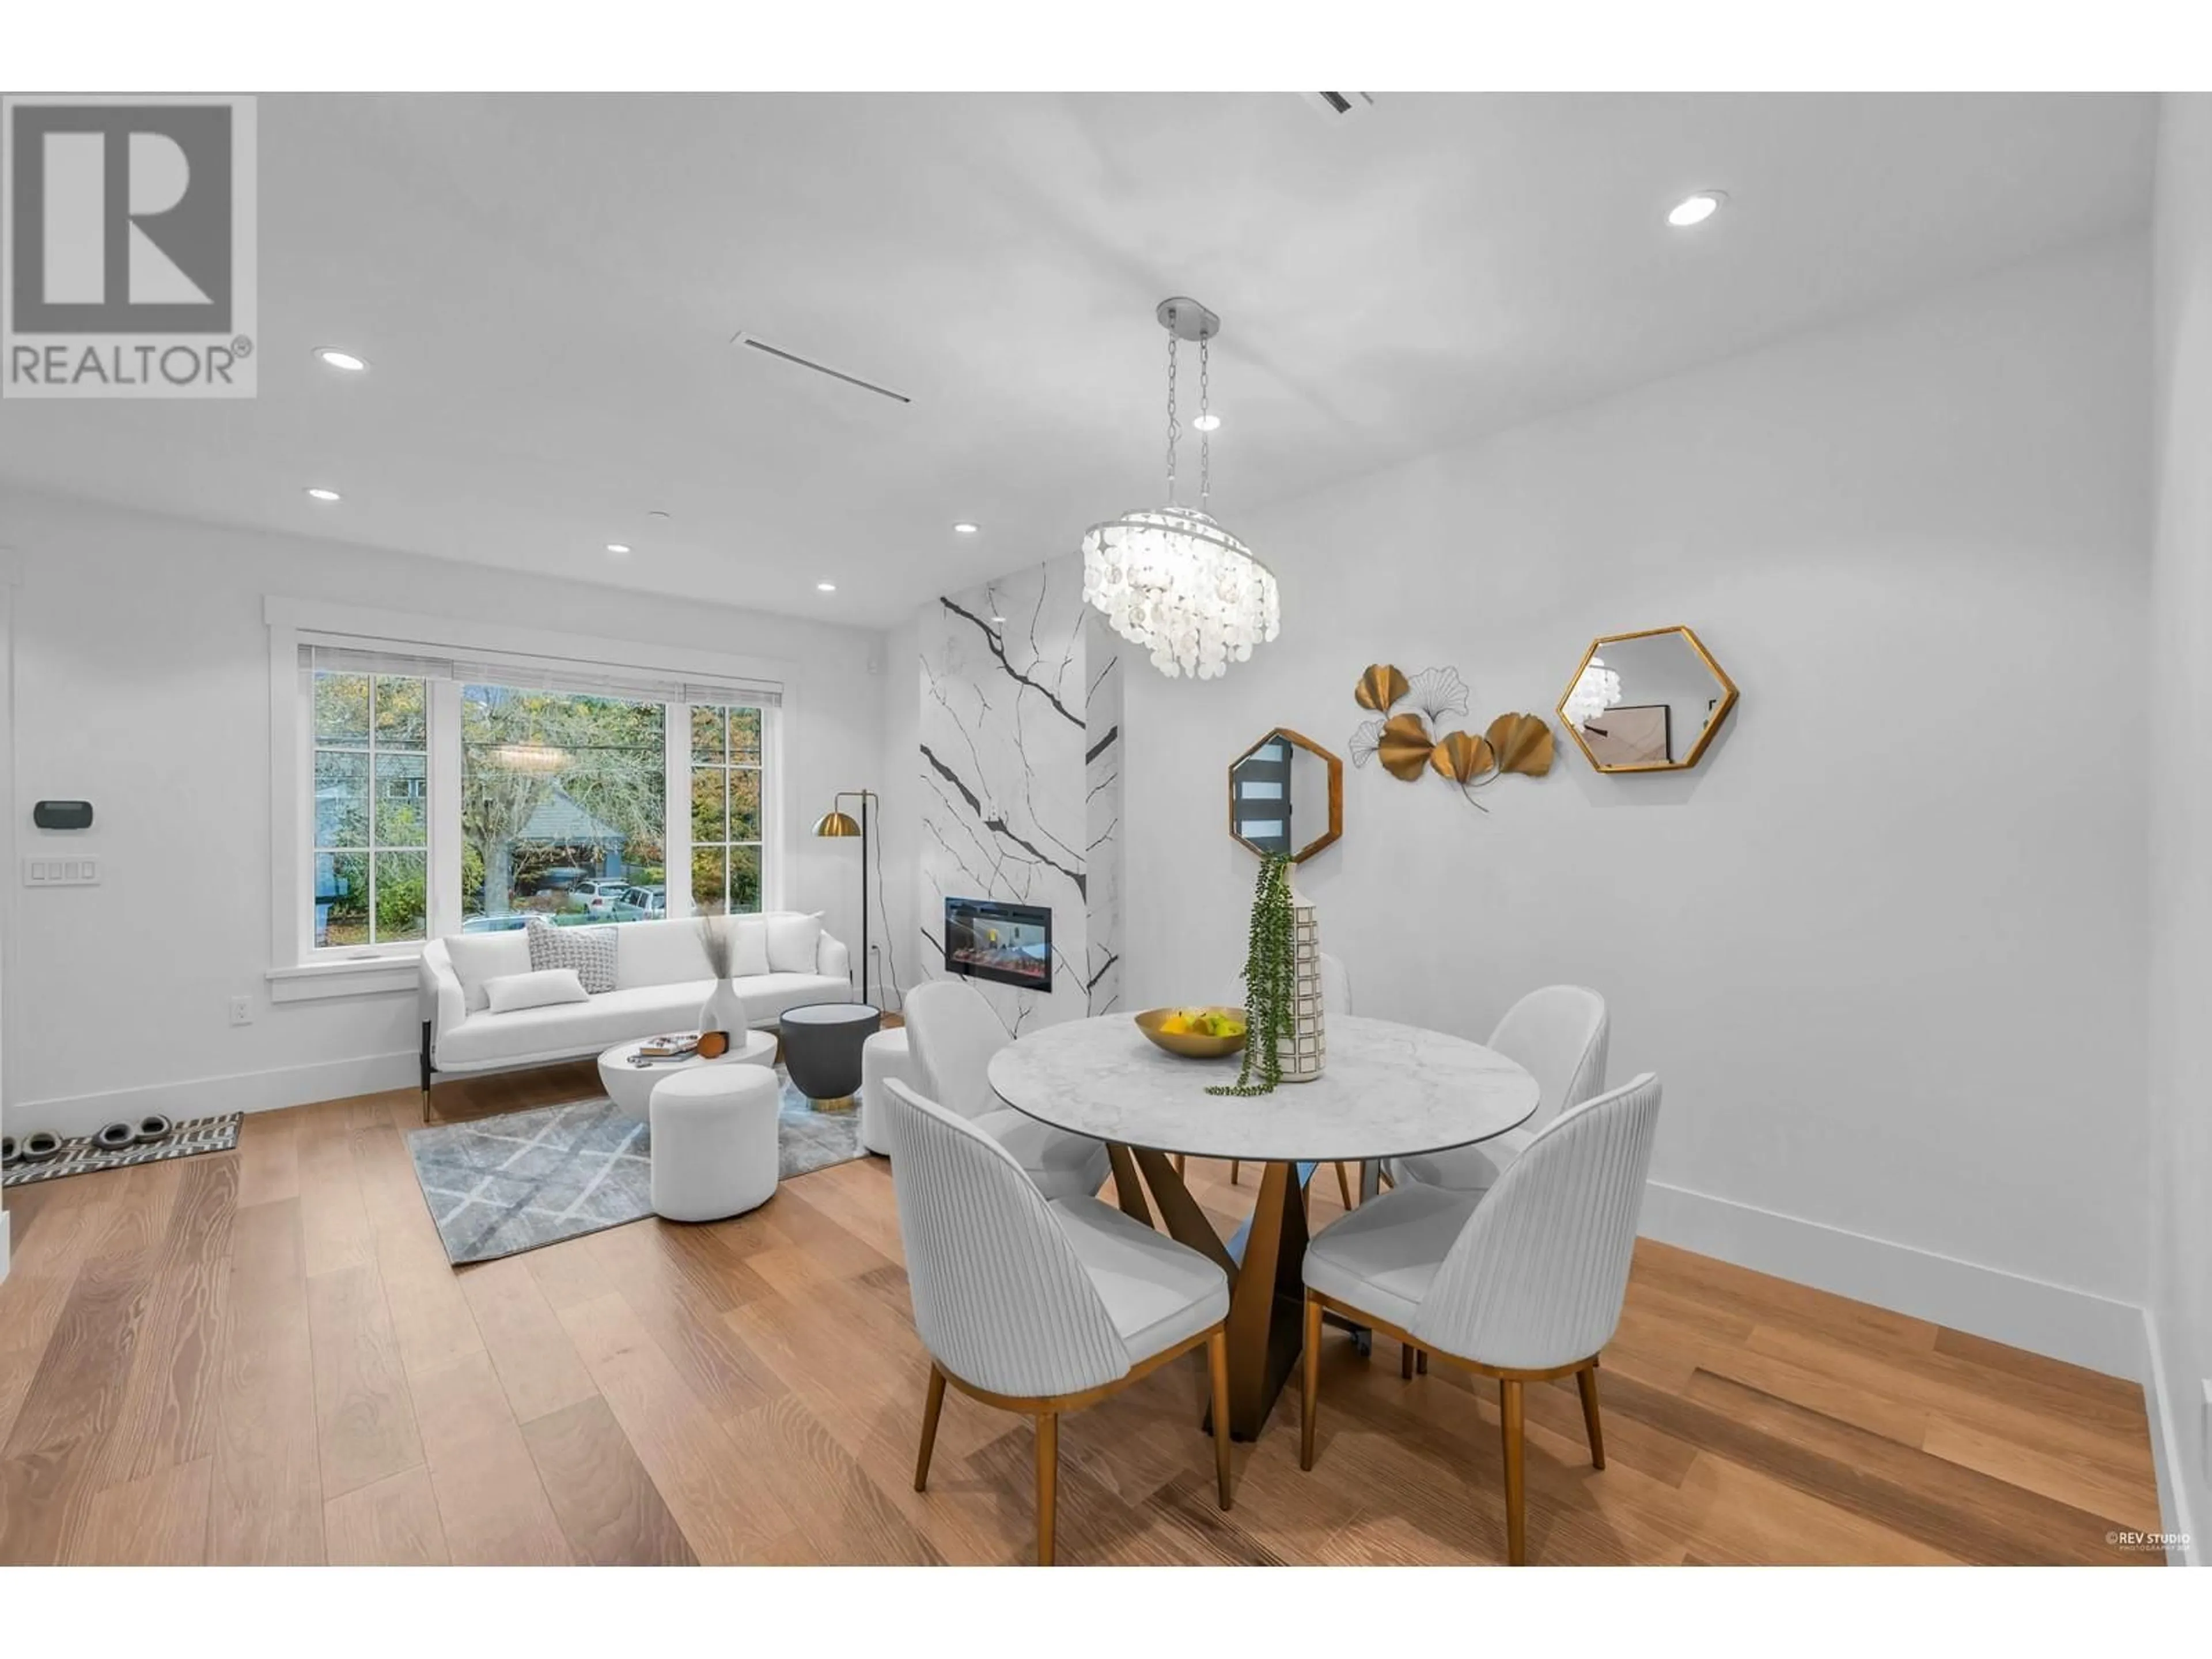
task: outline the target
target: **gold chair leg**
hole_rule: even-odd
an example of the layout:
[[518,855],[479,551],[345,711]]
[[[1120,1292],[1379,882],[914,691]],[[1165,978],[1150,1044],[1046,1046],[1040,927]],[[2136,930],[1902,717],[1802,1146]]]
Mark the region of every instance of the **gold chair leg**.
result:
[[1401,1345],[1401,1380],[1410,1382],[1414,1375],[1415,1351],[1410,1345]]
[[1057,1450],[1057,1414],[1048,1413],[1039,1414],[1036,1423],[1036,1449],[1037,1562],[1042,1567],[1054,1565],[1054,1536]]
[[914,1483],[915,1490],[919,1492],[926,1489],[947,1381],[940,1368],[933,1363],[928,1381],[924,1418]]
[[1525,1492],[1523,1456],[1523,1383],[1519,1380],[1509,1378],[1500,1380],[1501,1426],[1504,1454],[1509,1565],[1521,1565],[1526,1563]]
[[1577,1372],[1593,1466],[1601,1470],[1606,1467],[1601,1424],[1596,1370],[1596,1361]]
[[1342,1206],[1347,1211],[1355,1206],[1355,1200],[1345,1164],[1341,1161],[1336,1161],[1334,1166]]
[[1231,1442],[1230,1421],[1227,1337],[1224,1329],[1218,1329],[1209,1337],[1207,1352],[1211,1389],[1212,1430],[1215,1443],[1218,1503],[1224,1512],[1231,1509]]
[[1231,1160],[1230,1180],[1232,1186],[1238,1184],[1238,1176],[1241,1166],[1240,1160]]
[[1178,1153],[1173,1156],[1172,1162],[1175,1170],[1179,1177],[1186,1173],[1186,1155]]
[[1321,1345],[1323,1309],[1320,1301],[1310,1293],[1305,1298],[1302,1382],[1300,1468],[1309,1472],[1313,1467],[1316,1451]]

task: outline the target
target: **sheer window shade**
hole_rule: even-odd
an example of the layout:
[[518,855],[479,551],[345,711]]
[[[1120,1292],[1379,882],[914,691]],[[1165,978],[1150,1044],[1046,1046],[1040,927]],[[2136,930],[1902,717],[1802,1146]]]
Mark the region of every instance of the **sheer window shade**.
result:
[[458,657],[409,652],[396,647],[314,642],[301,644],[298,659],[302,669],[330,672],[406,676],[468,684],[493,684],[520,690],[556,690],[653,702],[775,707],[781,703],[780,684],[738,680],[698,680],[615,665],[505,656]]

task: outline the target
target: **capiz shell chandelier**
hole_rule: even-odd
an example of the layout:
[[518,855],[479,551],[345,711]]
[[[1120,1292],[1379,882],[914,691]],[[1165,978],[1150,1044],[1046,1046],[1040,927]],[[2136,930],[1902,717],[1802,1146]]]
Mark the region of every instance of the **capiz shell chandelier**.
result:
[[1562,704],[1563,717],[1577,730],[1585,729],[1588,720],[1603,716],[1606,710],[1620,703],[1623,694],[1620,674],[1606,665],[1602,658],[1593,653]]
[[[1168,334],[1167,505],[1154,510],[1133,510],[1091,528],[1083,538],[1085,599],[1102,612],[1119,635],[1147,649],[1153,665],[1166,675],[1207,678],[1223,675],[1229,662],[1249,660],[1255,645],[1275,640],[1280,627],[1276,578],[1245,545],[1210,516],[1210,340],[1220,327],[1218,316],[1191,299],[1174,296],[1161,302],[1156,315]],[[1177,354],[1183,340],[1195,340],[1200,349],[1200,502],[1196,508],[1176,504]]]

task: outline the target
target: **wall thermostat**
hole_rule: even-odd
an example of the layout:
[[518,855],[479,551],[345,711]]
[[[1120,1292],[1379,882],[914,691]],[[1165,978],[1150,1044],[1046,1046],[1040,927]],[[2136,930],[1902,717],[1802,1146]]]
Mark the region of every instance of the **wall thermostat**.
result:
[[89,828],[94,821],[94,809],[91,802],[81,800],[40,800],[33,805],[33,823],[42,829],[76,830]]

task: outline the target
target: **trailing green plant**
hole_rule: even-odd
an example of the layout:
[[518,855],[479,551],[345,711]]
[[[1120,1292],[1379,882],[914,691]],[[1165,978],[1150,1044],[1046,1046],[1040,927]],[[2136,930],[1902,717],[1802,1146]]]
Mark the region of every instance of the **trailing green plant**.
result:
[[1245,969],[1247,1039],[1237,1083],[1209,1087],[1210,1095],[1250,1097],[1273,1092],[1280,1080],[1279,1046],[1291,1041],[1294,1016],[1296,962],[1296,933],[1289,876],[1291,861],[1279,854],[1263,854],[1253,902]]

